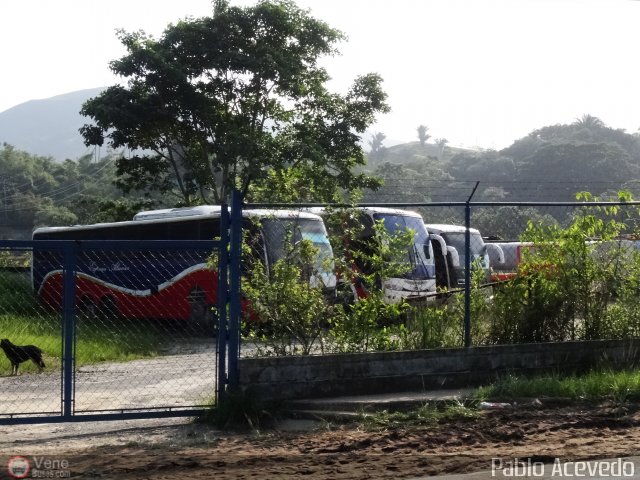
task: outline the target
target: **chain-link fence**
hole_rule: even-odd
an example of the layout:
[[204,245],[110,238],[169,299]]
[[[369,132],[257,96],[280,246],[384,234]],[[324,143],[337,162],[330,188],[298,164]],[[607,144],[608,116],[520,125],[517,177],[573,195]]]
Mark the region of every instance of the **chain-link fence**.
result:
[[4,352],[0,352],[0,421],[22,421],[29,417],[76,419],[145,416],[190,415],[215,403],[219,380],[218,331],[219,313],[226,312],[226,282],[220,282],[219,256],[222,242],[207,241],[115,242],[43,240],[28,242],[3,242],[0,251],[0,335]]
[[[292,205],[242,211],[238,202],[227,228],[218,228],[221,241],[40,239],[32,242],[0,243],[0,334],[4,355],[0,354],[0,423],[27,418],[65,419],[194,414],[237,380],[238,355],[276,355],[397,350],[476,345],[630,337],[640,335],[640,257],[636,243],[638,203],[461,203],[336,206]],[[210,213],[196,211],[193,224],[209,221]],[[186,235],[185,222],[173,233]],[[242,343],[237,318],[242,314]]]
[[[244,271],[243,288],[257,307],[246,318],[243,355],[374,351],[512,343],[630,337],[640,333],[640,257],[637,252],[638,202],[506,203],[458,202],[345,206],[281,205],[277,207],[320,215],[325,225],[333,259],[299,255],[294,262],[287,260],[288,284],[273,269],[257,282],[252,270]],[[335,292],[324,292],[324,303],[312,292],[314,272],[325,271],[330,263],[336,275]],[[275,242],[263,232],[263,244]],[[277,208],[273,205],[251,205],[255,207]]]

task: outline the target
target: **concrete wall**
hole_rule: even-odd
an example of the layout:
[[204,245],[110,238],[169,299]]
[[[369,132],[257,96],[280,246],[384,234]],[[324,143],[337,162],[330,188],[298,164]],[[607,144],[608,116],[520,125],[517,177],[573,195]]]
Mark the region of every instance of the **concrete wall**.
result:
[[440,349],[400,352],[387,352],[363,354],[341,354],[318,356],[299,356],[264,358],[244,358],[239,361],[240,388],[264,399],[286,399],[396,392],[468,386],[479,386],[506,374],[528,374],[546,372],[568,373],[588,370],[596,366],[607,366],[619,368],[636,364],[640,358],[640,339],[614,340],[471,347],[467,349]]

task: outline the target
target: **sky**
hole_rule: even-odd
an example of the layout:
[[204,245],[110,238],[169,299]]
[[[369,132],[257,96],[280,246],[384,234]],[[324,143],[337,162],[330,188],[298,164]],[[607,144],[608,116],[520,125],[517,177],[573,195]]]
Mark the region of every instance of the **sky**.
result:
[[[310,9],[312,15],[343,31],[349,38],[338,46],[342,55],[322,60],[331,76],[330,89],[344,94],[357,76],[374,71],[382,76],[392,111],[379,117],[369,133],[381,132],[386,135],[385,146],[417,140],[417,126],[426,124],[433,139],[446,138],[451,146],[501,149],[542,126],[571,123],[585,114],[596,116],[608,125],[632,133],[640,129],[640,0],[297,0],[299,6]],[[0,112],[28,100],[45,98],[82,89],[112,85],[123,80],[111,74],[107,63],[126,54],[114,32],[142,30],[158,38],[168,24],[185,18],[211,15],[211,0],[108,0],[0,0],[0,57],[3,65],[0,77]],[[250,0],[229,0],[232,5],[251,5]]]

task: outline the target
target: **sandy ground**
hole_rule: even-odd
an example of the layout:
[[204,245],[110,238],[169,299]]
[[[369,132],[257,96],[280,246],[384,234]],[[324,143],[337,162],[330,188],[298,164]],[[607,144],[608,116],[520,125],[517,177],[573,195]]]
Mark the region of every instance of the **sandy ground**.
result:
[[[80,366],[75,373],[75,412],[79,414],[100,411],[119,411],[123,409],[139,409],[159,407],[180,408],[210,404],[215,395],[217,373],[215,347],[210,339],[186,345],[181,344],[156,357],[123,362],[105,362],[89,365]],[[59,369],[50,368],[39,374],[26,374],[10,377],[7,372],[0,372],[0,416],[32,413],[47,413],[59,416],[61,409],[61,374]]]
[[[304,430],[292,431],[284,428],[240,433],[220,432],[209,426],[189,423],[185,419],[97,423],[93,424],[0,427],[0,461],[4,464],[9,456],[21,454],[29,458],[39,455],[67,461],[71,478],[157,479],[191,478],[241,479],[262,478],[359,479],[398,478],[414,478],[447,473],[475,472],[490,469],[492,458],[500,457],[506,460],[516,458],[551,463],[557,457],[564,461],[625,457],[640,454],[640,406],[577,406],[551,407],[544,404],[542,408],[484,411],[479,418],[451,421],[431,427],[367,430],[349,425],[316,424],[311,429],[308,422],[293,423]],[[291,422],[280,425],[291,427]]]

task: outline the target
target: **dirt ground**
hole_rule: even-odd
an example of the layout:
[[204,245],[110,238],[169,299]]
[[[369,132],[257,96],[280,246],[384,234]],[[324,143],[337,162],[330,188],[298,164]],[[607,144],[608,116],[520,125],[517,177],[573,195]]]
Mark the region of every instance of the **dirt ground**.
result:
[[267,430],[238,433],[221,432],[212,427],[179,420],[155,420],[151,422],[111,422],[102,430],[94,425],[0,427],[0,451],[6,458],[12,455],[44,455],[48,458],[66,460],[72,478],[163,479],[185,478],[194,479],[306,478],[311,479],[349,479],[412,478],[448,473],[465,473],[491,469],[491,458],[501,457],[506,460],[515,458],[552,463],[557,456],[563,461],[633,456],[640,454],[640,406],[615,407],[606,405],[594,406],[579,405],[555,407],[544,406],[539,408],[482,411],[480,418],[451,421],[434,426],[406,429],[366,430],[353,425],[317,424],[311,429],[308,421],[296,423],[303,431]]

